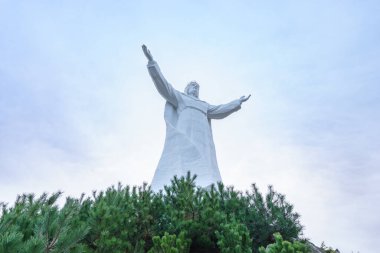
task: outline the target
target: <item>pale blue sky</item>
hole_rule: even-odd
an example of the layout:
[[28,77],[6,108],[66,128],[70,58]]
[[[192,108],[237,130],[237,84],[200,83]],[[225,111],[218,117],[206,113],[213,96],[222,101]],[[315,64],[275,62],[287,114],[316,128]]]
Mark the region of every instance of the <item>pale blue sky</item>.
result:
[[375,1],[108,1],[0,1],[0,201],[13,202],[19,193],[63,190],[68,195],[78,196],[83,192],[103,189],[118,182],[132,185],[150,182],[162,150],[165,131],[163,116],[164,102],[155,89],[146,70],[146,61],[140,49],[142,43],[147,44],[168,80],[181,91],[189,80],[196,80],[201,84],[200,97],[213,104],[224,103],[251,92],[253,96],[239,112],[223,120],[212,122],[220,170],[225,183],[243,190],[255,182],[263,192],[269,183],[286,196],[302,216],[306,236],[319,245],[322,241],[344,252],[376,252],[376,242],[380,229],[380,171],[380,117],[380,71],[380,4]]

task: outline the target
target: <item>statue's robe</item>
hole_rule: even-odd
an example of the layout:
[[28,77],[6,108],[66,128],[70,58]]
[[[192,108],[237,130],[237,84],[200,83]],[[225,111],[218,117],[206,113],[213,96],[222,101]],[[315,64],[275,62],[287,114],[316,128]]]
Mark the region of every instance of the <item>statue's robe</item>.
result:
[[162,189],[169,184],[174,175],[183,176],[189,171],[193,174],[197,175],[197,185],[207,187],[214,183],[222,181],[217,162],[211,127],[211,119],[221,119],[240,109],[242,104],[239,99],[226,104],[214,106],[196,98],[196,97],[182,93],[173,88],[166,80],[162,74],[159,67],[155,61],[150,61],[147,66],[149,72],[158,91],[166,100],[164,117],[166,124],[166,137],[163,152],[153,178],[151,186],[154,191]]

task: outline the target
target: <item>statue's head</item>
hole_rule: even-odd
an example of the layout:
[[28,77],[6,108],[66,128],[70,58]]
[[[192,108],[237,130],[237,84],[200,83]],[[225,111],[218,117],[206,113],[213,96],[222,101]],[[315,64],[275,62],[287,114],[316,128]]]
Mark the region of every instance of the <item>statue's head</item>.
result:
[[193,96],[197,98],[199,97],[199,85],[196,81],[192,81],[190,82],[189,82],[185,88],[184,93],[185,91],[185,94]]

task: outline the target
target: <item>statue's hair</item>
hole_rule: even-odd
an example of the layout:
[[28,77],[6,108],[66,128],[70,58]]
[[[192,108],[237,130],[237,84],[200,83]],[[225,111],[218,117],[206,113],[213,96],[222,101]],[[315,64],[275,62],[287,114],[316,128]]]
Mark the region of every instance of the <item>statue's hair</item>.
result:
[[199,85],[196,81],[192,81],[188,83],[184,90],[185,94],[188,94],[188,91],[191,86],[198,86],[199,89]]

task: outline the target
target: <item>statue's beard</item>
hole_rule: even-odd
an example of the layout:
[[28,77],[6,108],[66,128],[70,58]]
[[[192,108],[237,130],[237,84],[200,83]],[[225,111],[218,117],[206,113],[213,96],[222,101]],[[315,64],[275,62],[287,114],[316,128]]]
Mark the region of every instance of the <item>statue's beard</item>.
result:
[[188,95],[198,98],[199,96],[199,92],[195,91],[188,93]]

